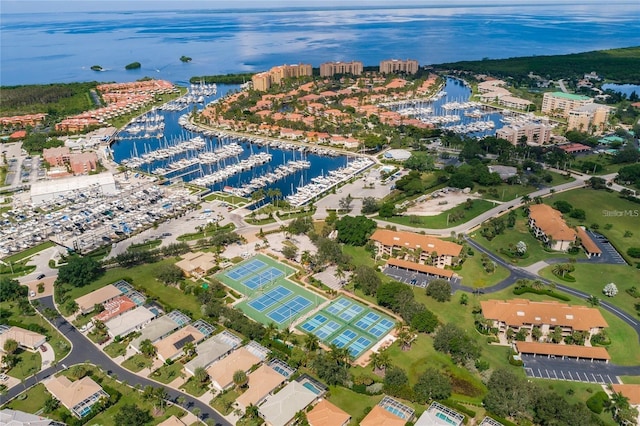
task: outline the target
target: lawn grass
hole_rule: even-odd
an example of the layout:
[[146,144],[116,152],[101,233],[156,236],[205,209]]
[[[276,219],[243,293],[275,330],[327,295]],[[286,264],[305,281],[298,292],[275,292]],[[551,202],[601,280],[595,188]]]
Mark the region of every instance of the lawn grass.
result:
[[614,173],[618,173],[619,169],[627,165],[622,163],[618,164],[612,163],[611,159],[614,158],[607,154],[593,154],[589,155],[581,156],[570,164],[570,168],[577,171],[577,172],[582,173],[580,165],[587,161],[593,162],[603,167],[593,175],[597,176]]
[[204,394],[209,388],[208,382],[203,385],[199,383],[191,376],[180,388],[188,393],[193,396],[198,397]]
[[45,387],[42,383],[39,383],[29,389],[22,395],[26,395],[25,399],[15,398],[3,408],[7,408],[22,411],[29,413],[35,413],[42,409],[45,401],[49,395]]
[[366,395],[354,392],[344,387],[338,386],[330,386],[328,399],[332,403],[351,415],[352,419],[349,425],[357,426],[365,415],[365,409],[373,407],[379,403],[383,396],[381,395]]
[[15,367],[8,371],[7,374],[18,379],[26,378],[40,371],[42,363],[41,355],[38,351],[34,352],[27,351],[22,349],[18,349],[17,354],[18,362]]
[[[489,200],[504,201],[508,201],[520,198],[525,194],[529,194],[538,190],[538,186],[517,184],[511,185],[507,183],[503,183],[499,185],[486,187],[484,186],[474,187],[474,192],[479,192],[483,194],[482,198]],[[575,178],[562,175],[551,171],[547,171],[552,177],[552,181],[548,183],[544,182],[544,185],[549,186],[555,186],[560,184],[572,182]]]
[[35,324],[45,329],[44,333],[47,337],[48,342],[54,350],[55,356],[55,360],[58,361],[65,357],[70,352],[70,346],[67,340],[48,322],[40,315],[35,313],[32,315],[26,315],[21,312],[18,307],[17,302],[8,301],[0,303],[0,310],[4,318],[4,321],[10,325],[22,326],[24,328],[31,324]]
[[620,380],[625,384],[640,384],[640,376],[619,376]]
[[[487,211],[496,206],[495,203],[481,199],[474,199],[471,209],[465,210],[464,203],[443,212],[435,216],[394,216],[390,218],[383,218],[376,215],[376,219],[389,222],[418,228],[442,229],[454,226],[466,222]],[[461,212],[465,214],[459,221],[454,222],[449,219],[452,216]]]
[[123,362],[121,366],[133,372],[139,372],[145,368],[149,368],[152,364],[152,360],[151,360],[140,354],[135,354]]
[[220,200],[234,205],[241,206],[247,204],[250,200],[246,198],[241,197],[229,194],[225,194],[220,192],[213,192],[204,197],[204,201],[209,201]]
[[[571,287],[604,300],[608,303],[620,308],[633,317],[638,317],[634,307],[635,303],[640,303],[640,299],[634,298],[628,294],[625,290],[635,286],[637,287],[640,282],[640,270],[626,265],[616,265],[577,263],[572,265],[576,268],[571,274],[577,280],[574,282],[567,282],[560,279],[552,273],[553,266],[549,266],[539,271],[539,275],[543,277],[563,285]],[[606,297],[602,292],[605,285],[612,282],[616,284],[619,292],[615,297]]]
[[234,402],[240,395],[240,392],[234,389],[231,389],[221,394],[214,398],[210,402],[210,406],[222,414],[227,415],[233,411],[233,407],[230,403]]
[[156,370],[149,376],[160,383],[167,384],[171,382],[180,376],[182,370],[183,364],[176,362],[169,365],[167,363]]
[[42,243],[15,254],[14,254],[3,259],[4,263],[16,263],[26,258],[38,253],[55,245],[56,244],[50,241],[47,241]]
[[478,288],[491,286],[505,279],[509,276],[509,271],[505,268],[499,265],[495,269],[491,274],[487,273],[482,265],[481,254],[476,251],[474,255],[475,256],[467,257],[460,270],[456,270],[455,272],[462,277],[462,284],[471,287]]
[[167,312],[173,309],[179,309],[184,313],[188,315],[194,320],[203,317],[200,308],[200,304],[195,296],[191,294],[187,295],[177,287],[169,286],[160,283],[155,277],[155,273],[162,264],[175,264],[175,258],[170,258],[158,262],[136,266],[129,269],[120,267],[108,269],[102,277],[86,286],[79,288],[70,288],[69,296],[74,299],[122,279],[126,280],[136,288],[141,291],[148,297],[155,298],[161,304]]
[[126,353],[128,342],[124,341],[117,342],[115,341],[104,347],[104,352],[112,358],[116,358],[116,357],[125,355]]
[[342,248],[343,253],[349,255],[351,258],[351,265],[358,266],[362,265],[367,266],[374,268],[376,267],[376,262],[372,256],[371,252],[367,251],[364,247],[358,247],[344,244]]
[[[586,213],[586,221],[581,221],[571,218],[566,215],[565,219],[570,226],[583,225],[589,227],[594,223],[599,225],[598,232],[606,236],[628,261],[632,261],[625,252],[631,247],[640,247],[640,222],[638,217],[631,214],[624,214],[625,211],[636,211],[640,209],[640,205],[624,199],[620,198],[616,192],[609,192],[605,190],[579,189],[555,194],[550,197],[545,198],[545,203],[551,205],[556,201],[561,200],[567,201],[575,208],[583,209]],[[633,236],[624,238],[625,231],[631,231]],[[607,224],[612,225],[610,229],[604,229]],[[620,216],[610,212],[619,212]]]
[[[502,234],[496,236],[490,241],[485,238],[477,231],[472,237],[475,241],[505,260],[515,265],[522,266],[527,266],[546,259],[561,257],[572,258],[570,257],[585,258],[584,254],[576,255],[560,252],[545,251],[541,242],[532,235],[529,230],[527,218],[523,217],[523,209],[516,209],[516,222],[513,228],[506,228]],[[510,246],[515,246],[519,241],[523,241],[527,246],[527,258],[513,258],[501,252],[501,249],[508,250]]]

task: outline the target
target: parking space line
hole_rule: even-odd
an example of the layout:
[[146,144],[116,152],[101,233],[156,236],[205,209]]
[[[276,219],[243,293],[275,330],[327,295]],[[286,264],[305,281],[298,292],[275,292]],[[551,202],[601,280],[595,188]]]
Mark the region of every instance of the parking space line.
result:
[[587,382],[589,382],[589,379],[586,373],[583,373],[585,377]]
[[562,369],[561,371],[560,369],[563,379],[566,380],[566,378]]
[[570,371],[567,371],[568,375],[569,373],[570,380],[574,381],[572,380],[574,380]]
[[556,380],[558,379],[558,377],[555,370],[552,370],[553,373]]

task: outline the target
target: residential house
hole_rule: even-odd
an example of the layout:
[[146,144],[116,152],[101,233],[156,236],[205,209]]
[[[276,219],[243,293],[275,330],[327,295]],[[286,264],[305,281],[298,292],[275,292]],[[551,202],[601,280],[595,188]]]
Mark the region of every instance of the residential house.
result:
[[43,383],[48,392],[57,399],[74,415],[79,418],[83,418],[91,411],[91,407],[101,400],[109,398],[109,395],[103,390],[101,386],[88,376],[72,382],[66,376],[60,376],[51,378]]

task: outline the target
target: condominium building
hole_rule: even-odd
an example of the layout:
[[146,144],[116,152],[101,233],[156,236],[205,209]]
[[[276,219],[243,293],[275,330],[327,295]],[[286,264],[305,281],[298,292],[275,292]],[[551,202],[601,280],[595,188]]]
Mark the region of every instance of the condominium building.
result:
[[362,62],[358,61],[353,61],[349,62],[328,62],[320,64],[320,77],[330,77],[336,74],[344,74],[361,75],[363,71],[363,66]]
[[564,118],[568,117],[570,111],[585,105],[593,103],[593,99],[586,96],[566,93],[562,92],[546,92],[543,97],[542,107],[541,111],[546,114],[554,116],[558,116]]
[[379,69],[380,73],[384,74],[399,73],[416,74],[419,68],[418,60],[407,59],[407,60],[390,59],[388,60],[384,60],[380,62]]
[[576,232],[566,224],[560,211],[556,210],[545,204],[534,204],[529,206],[529,226],[532,230],[536,238],[540,239],[552,249],[559,251],[567,251],[576,240],[577,236]]
[[609,118],[611,109],[610,107],[600,104],[590,103],[576,108],[570,111],[568,115],[567,130],[576,130],[589,133],[603,130]]
[[498,329],[499,335],[505,335],[510,328],[515,333],[523,329],[531,331],[534,327],[538,327],[542,333],[539,341],[545,341],[547,336],[557,327],[561,328],[563,336],[568,336],[577,331],[588,333],[587,342],[592,336],[601,332],[608,324],[598,309],[581,306],[573,306],[558,302],[536,302],[525,299],[513,299],[511,300],[489,300],[480,302],[484,318],[493,321],[493,327]]
[[309,64],[304,64],[286,65],[286,64],[271,68],[269,71],[256,74],[252,77],[253,86],[255,90],[264,91],[268,90],[273,85],[279,85],[284,79],[291,78],[297,78],[305,76],[312,76],[312,66]]
[[496,137],[504,139],[515,145],[519,144],[522,139],[526,137],[526,143],[530,145],[541,145],[549,143],[552,135],[552,126],[542,123],[526,123],[519,125],[516,124],[503,127],[496,131]]
[[419,263],[428,263],[438,268],[442,268],[452,265],[454,257],[460,256],[462,246],[452,242],[444,241],[434,237],[410,232],[399,231],[395,231],[384,229],[379,229],[374,232],[370,239],[374,241],[378,257],[384,256],[401,258],[408,258]]

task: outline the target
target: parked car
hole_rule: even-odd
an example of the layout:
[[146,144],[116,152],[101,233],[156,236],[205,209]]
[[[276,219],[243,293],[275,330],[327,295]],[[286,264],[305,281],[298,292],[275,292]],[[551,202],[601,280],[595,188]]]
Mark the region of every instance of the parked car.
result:
[[45,278],[46,275],[43,273],[39,274],[36,278],[38,280]]

